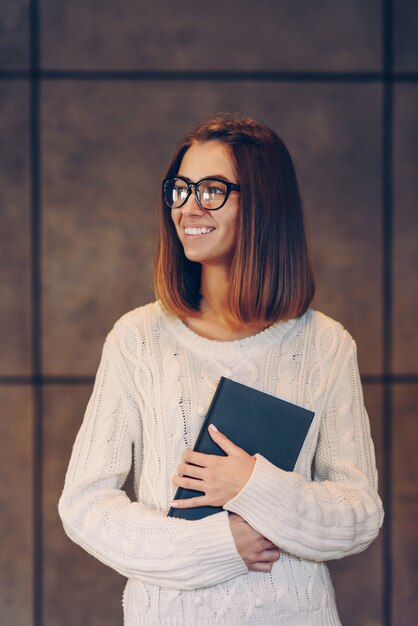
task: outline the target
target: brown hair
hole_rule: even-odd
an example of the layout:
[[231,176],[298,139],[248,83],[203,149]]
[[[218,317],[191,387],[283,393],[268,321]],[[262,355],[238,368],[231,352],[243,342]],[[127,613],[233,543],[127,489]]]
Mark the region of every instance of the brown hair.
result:
[[[236,320],[249,323],[282,321],[301,316],[307,309],[314,295],[315,285],[307,248],[302,204],[292,159],[283,141],[270,129],[261,122],[234,114],[221,114],[202,122],[187,135],[168,168],[165,178],[177,176],[184,155],[192,144],[210,141],[220,141],[229,149],[241,189],[240,197],[242,218],[239,222],[237,244],[230,270],[229,307]],[[167,309],[180,317],[199,314],[201,265],[186,258],[169,211],[161,195],[160,214],[160,226],[154,265],[154,283],[156,295]]]

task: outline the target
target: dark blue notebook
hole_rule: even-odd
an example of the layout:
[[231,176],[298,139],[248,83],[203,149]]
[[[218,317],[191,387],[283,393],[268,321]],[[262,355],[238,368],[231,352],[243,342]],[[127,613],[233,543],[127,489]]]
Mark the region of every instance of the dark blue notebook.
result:
[[[235,444],[251,455],[259,453],[279,468],[288,471],[293,470],[314,416],[312,411],[229,379],[221,377],[193,450],[209,454],[227,455],[213,440],[207,430],[211,422]],[[193,520],[199,519],[223,510],[222,507],[203,506],[194,508],[180,509],[170,507],[168,516]],[[183,499],[202,495],[202,492],[178,487],[174,500]]]

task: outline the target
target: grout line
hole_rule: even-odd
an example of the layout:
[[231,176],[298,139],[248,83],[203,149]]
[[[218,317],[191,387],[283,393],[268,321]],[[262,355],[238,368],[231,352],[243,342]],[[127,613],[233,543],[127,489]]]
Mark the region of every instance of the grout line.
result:
[[[95,380],[95,376],[84,376],[64,375],[50,376],[46,375],[22,376],[17,375],[5,376],[0,376],[0,385],[23,385],[41,385],[45,386],[62,385],[67,385],[71,386],[76,385],[89,385],[93,384]],[[417,377],[417,383],[418,381],[418,375]]]
[[[78,385],[92,385],[95,380],[95,375],[44,375],[39,374],[37,375],[0,375],[0,386],[27,385],[54,386],[53,385],[71,386]],[[418,374],[408,373],[404,374],[394,374],[390,375],[368,374],[361,375],[361,380],[363,385],[391,385],[395,384],[410,385],[418,384]]]
[[41,165],[40,142],[40,128],[41,84],[36,74],[40,65],[40,41],[39,0],[30,0],[29,10],[30,26],[30,61],[31,69],[30,92],[30,152],[31,174],[31,230],[32,234],[31,245],[32,275],[31,285],[32,299],[32,369],[34,376],[33,395],[33,520],[33,626],[42,626],[43,618],[43,521],[42,517],[43,509],[43,492],[42,487],[43,479],[42,468],[43,459],[42,400],[42,385],[39,379],[42,371],[42,357],[41,348],[42,344],[41,297],[41,196],[40,181]]
[[24,80],[37,79],[41,81],[48,80],[129,81],[192,81],[196,82],[203,81],[248,81],[338,83],[390,83],[394,82],[407,83],[418,82],[418,72],[411,72],[403,71],[387,73],[383,71],[368,72],[356,71],[351,72],[303,71],[230,71],[156,70],[98,70],[56,69],[44,70],[38,69],[24,70],[2,69],[0,73],[0,80]]
[[[390,375],[392,368],[392,300],[393,220],[393,128],[394,121],[393,112],[393,88],[391,78],[393,70],[393,0],[383,0],[383,40],[383,68],[386,79],[383,86],[382,135],[382,221],[383,263],[382,280],[383,322],[382,326],[383,358],[382,368],[385,375]],[[383,535],[383,587],[382,591],[383,609],[383,626],[391,626],[393,605],[392,590],[392,409],[392,385],[388,382],[383,385],[383,448],[385,456],[385,462],[383,466],[383,499],[385,510],[385,519]]]

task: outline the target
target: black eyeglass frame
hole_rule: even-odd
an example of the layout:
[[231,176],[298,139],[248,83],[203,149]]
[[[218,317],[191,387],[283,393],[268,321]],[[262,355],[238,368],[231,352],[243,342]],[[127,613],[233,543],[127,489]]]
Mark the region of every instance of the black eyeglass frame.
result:
[[[233,191],[240,191],[240,185],[231,182],[218,177],[206,177],[194,183],[191,182],[180,176],[169,178],[167,178],[162,181],[163,198],[166,205],[171,209],[178,209],[184,206],[184,205],[188,200],[192,192],[192,188],[193,188],[196,200],[198,204],[203,210],[214,211],[221,209],[227,201],[232,190]],[[224,200],[220,206],[215,208],[209,208],[202,205],[200,199],[199,185],[206,181],[214,181],[223,183],[227,188]],[[187,194],[183,202],[177,206],[170,206],[165,199],[165,186],[168,181],[182,180],[187,186]]]

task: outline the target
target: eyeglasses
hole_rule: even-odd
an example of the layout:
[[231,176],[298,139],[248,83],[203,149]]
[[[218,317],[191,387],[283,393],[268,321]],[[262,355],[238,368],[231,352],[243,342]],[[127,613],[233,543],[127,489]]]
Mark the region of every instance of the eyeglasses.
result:
[[193,189],[198,205],[202,208],[208,210],[217,210],[224,206],[231,192],[240,190],[240,186],[225,180],[218,178],[205,178],[195,183],[190,182],[181,177],[163,179],[163,195],[165,203],[171,208],[181,208],[187,201]]

